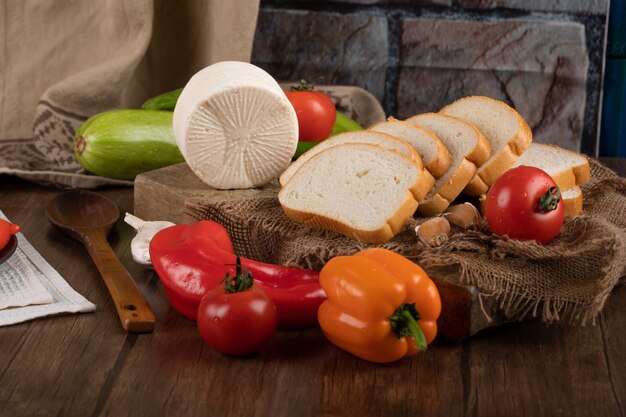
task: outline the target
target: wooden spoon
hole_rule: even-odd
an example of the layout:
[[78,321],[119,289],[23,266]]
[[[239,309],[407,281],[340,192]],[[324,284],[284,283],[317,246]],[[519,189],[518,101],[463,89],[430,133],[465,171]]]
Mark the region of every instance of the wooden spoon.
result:
[[87,191],[70,191],[57,196],[50,201],[46,209],[47,215],[52,224],[68,235],[84,244],[97,267],[108,288],[117,310],[123,328],[132,333],[142,333],[154,331],[155,317],[150,307],[131,276],[108,244],[106,237],[119,216],[118,207],[108,199],[96,193]]

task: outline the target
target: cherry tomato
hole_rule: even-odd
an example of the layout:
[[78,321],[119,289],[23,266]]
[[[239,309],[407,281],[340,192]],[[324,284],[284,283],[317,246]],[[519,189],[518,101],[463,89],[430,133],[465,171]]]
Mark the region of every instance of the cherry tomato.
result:
[[501,236],[506,235],[513,239],[524,240],[533,240],[543,244],[547,243],[556,237],[560,231],[564,220],[564,206],[560,198],[560,192],[553,179],[543,170],[528,166],[520,166],[507,171],[492,185],[487,194],[485,209],[485,216],[490,228],[494,234]]
[[332,131],[335,123],[336,115],[335,105],[327,94],[317,91],[285,91],[287,97],[293,106],[296,112],[299,128],[299,141],[310,142],[316,142],[326,139]]
[[277,315],[275,305],[262,289],[252,285],[252,275],[248,272],[243,276],[239,258],[237,258],[238,265],[236,277],[231,278],[225,277],[225,286],[218,286],[206,294],[202,299],[198,308],[197,323],[200,334],[207,344],[222,353],[237,356],[247,355],[256,352],[266,345],[275,333],[277,324]]

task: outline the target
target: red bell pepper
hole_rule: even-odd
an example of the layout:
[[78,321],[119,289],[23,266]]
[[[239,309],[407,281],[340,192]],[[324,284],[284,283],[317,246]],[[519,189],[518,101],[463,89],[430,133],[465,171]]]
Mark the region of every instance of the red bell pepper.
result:
[[[161,280],[167,297],[171,305],[179,312],[189,318],[196,320],[198,306],[203,296],[221,282],[228,272],[232,277],[235,272],[236,256],[230,239],[225,229],[221,224],[210,221],[201,221],[192,225],[176,225],[160,231],[150,241],[150,256],[155,270]],[[317,324],[317,311],[320,304],[327,298],[319,283],[319,273],[315,271],[268,264],[248,259],[241,258],[242,266],[251,272],[257,285],[266,293],[276,306],[278,318],[278,327],[287,328],[310,326]]]

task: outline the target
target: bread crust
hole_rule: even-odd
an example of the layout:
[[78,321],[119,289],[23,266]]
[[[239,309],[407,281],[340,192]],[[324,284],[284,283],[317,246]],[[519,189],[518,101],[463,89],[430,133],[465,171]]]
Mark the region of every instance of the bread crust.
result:
[[523,124],[518,132],[507,145],[500,150],[488,165],[483,165],[476,174],[477,182],[472,184],[465,192],[469,195],[477,196],[486,192],[491,185],[505,172],[512,167],[519,157],[528,147],[532,141],[532,134],[527,124],[520,118]]
[[506,146],[501,149],[488,166],[483,165],[477,172],[476,175],[463,191],[465,193],[472,196],[479,196],[487,192],[490,186],[505,172],[515,163],[519,156],[513,152],[513,150],[510,146]]
[[587,159],[587,163],[581,166],[577,166],[573,168],[574,175],[576,179],[576,184],[579,185],[584,184],[590,180],[590,168],[588,160],[585,155],[580,155],[586,158],[584,159]]
[[[418,180],[410,189],[415,199],[419,201],[427,194],[434,185],[436,180],[424,165],[421,157],[409,143],[397,137],[386,134],[397,140],[405,143],[411,149],[411,155],[410,159],[417,165],[420,173]],[[398,153],[395,149],[390,148],[386,148],[380,145],[375,145]]]
[[552,144],[540,144],[536,143],[532,146],[548,147],[552,148],[564,154],[571,154],[574,156],[581,157],[585,160],[581,165],[571,166],[557,173],[551,174],[551,176],[557,185],[562,190],[566,190],[585,183],[590,179],[590,168],[587,157],[583,155],[560,147],[560,146]]
[[565,190],[577,186],[576,178],[574,174],[574,171],[570,169],[570,170],[563,171],[559,173],[551,176],[556,184],[561,190]]
[[516,134],[508,141],[507,145],[499,149],[488,164],[483,164],[477,171],[475,180],[472,181],[464,192],[469,195],[476,196],[486,193],[488,189],[497,179],[501,175],[510,168],[524,151],[529,147],[532,140],[532,131],[526,122],[517,111],[502,101],[482,96],[470,96],[458,100],[442,108],[439,113],[446,114],[447,109],[454,105],[465,100],[477,98],[487,100],[499,106],[503,106],[517,118],[519,125]]
[[581,214],[583,209],[583,200],[582,191],[576,194],[574,198],[564,198],[563,201],[565,212],[565,216],[568,217],[576,216]]
[[465,157],[458,166],[455,172],[448,182],[442,187],[427,201],[420,201],[417,211],[421,214],[427,216],[432,216],[443,212],[460,193],[473,177],[477,169],[475,164]]
[[419,157],[419,163],[415,159],[409,158],[393,149],[370,143],[354,143],[350,142],[331,147],[320,152],[304,163],[299,169],[294,172],[293,176],[297,175],[298,171],[324,153],[341,146],[360,145],[379,149],[383,152],[391,152],[409,161],[415,166],[419,173],[414,184],[407,189],[405,198],[390,218],[379,228],[375,230],[360,230],[338,220],[316,213],[306,211],[296,210],[284,205],[281,196],[286,188],[282,188],[278,195],[279,202],[286,216],[293,221],[336,232],[363,242],[373,244],[385,243],[401,230],[415,212],[419,202],[414,196],[414,192],[424,186],[422,174],[429,172],[424,170]]
[[[404,121],[409,123],[423,134],[428,136],[435,143],[437,148],[435,157],[427,164],[423,161],[424,165],[434,178],[439,178],[445,174],[449,168],[452,160],[449,151],[438,137],[430,130],[416,124],[412,123],[408,120]],[[386,121],[377,123],[369,127],[368,130],[375,130],[376,126],[382,125],[387,122],[397,122],[401,121],[390,116]]]
[[448,170],[451,164],[451,156],[448,150],[438,137],[434,133],[428,129],[424,128],[420,126],[414,125],[417,129],[419,129],[431,137],[436,141],[437,147],[437,157],[431,161],[432,162],[425,167],[432,173],[433,177],[438,178],[442,177]]
[[424,167],[420,172],[419,180],[410,190],[414,197],[417,201],[421,201],[432,188],[435,184],[436,180],[430,172]]
[[379,244],[386,243],[398,233],[410,219],[418,205],[411,192],[407,191],[405,198],[394,214],[379,228],[375,230],[359,230],[339,221],[320,214],[301,211],[292,209],[280,203],[287,217],[293,221],[315,227],[336,232],[368,244]]

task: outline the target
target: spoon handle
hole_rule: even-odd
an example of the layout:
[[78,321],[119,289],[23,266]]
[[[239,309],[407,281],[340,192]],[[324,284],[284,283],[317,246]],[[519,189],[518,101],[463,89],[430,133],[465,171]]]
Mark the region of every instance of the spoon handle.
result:
[[105,232],[100,229],[96,229],[86,233],[85,244],[105,283],[108,288],[115,305],[123,328],[130,333],[145,333],[154,331],[155,317],[149,305],[133,279],[107,242]]

